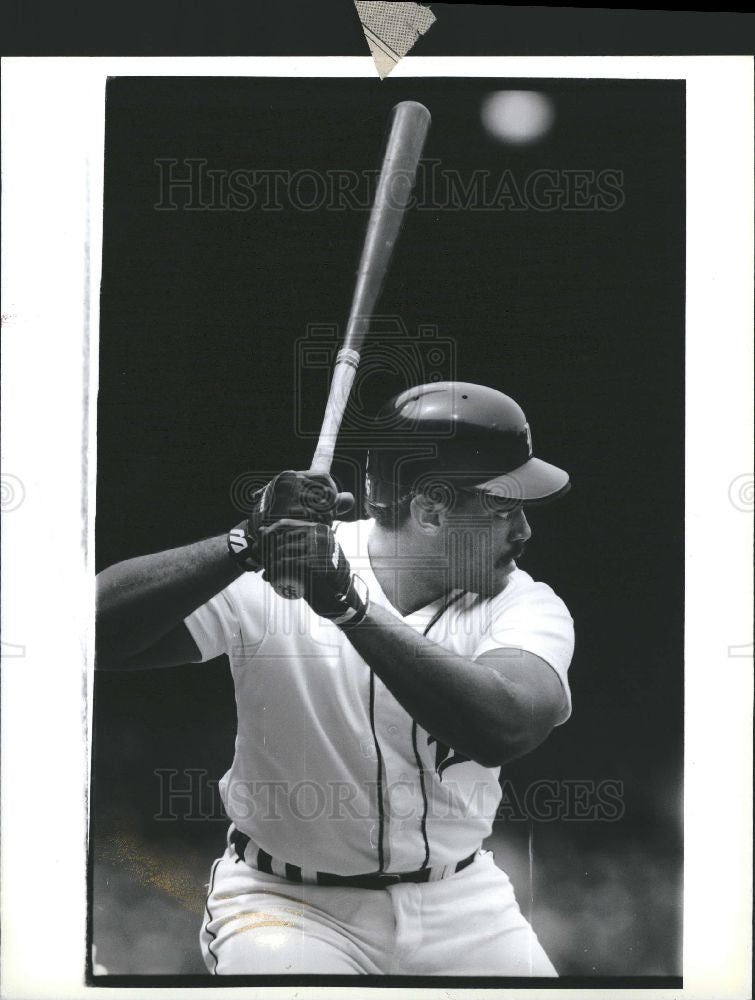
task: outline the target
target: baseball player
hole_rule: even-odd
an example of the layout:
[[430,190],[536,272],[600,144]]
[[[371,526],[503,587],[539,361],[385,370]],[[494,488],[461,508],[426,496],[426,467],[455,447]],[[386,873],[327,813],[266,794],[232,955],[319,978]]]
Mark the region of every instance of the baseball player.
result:
[[530,429],[518,403],[494,389],[458,381],[417,386],[390,399],[377,417],[375,441],[367,460],[366,520],[337,520],[347,499],[328,476],[283,472],[256,495],[252,515],[225,536],[120,563],[98,576],[98,666],[120,669],[179,664],[228,654],[235,685],[238,725],[234,759],[219,788],[230,823],[224,853],[212,865],[200,938],[205,963],[212,974],[375,974],[489,976],[553,976],[557,973],[517,905],[510,880],[480,843],[489,835],[500,798],[500,766],[538,746],[571,711],[567,671],[573,651],[573,622],[561,598],[516,565],[531,535],[527,506],[559,496],[569,488],[568,473],[533,456]]

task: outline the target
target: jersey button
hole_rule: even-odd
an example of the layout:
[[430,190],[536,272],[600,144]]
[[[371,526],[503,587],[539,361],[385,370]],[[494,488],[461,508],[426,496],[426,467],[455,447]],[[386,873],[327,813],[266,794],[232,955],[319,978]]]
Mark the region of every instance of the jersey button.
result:
[[387,728],[388,733],[391,735],[395,735],[398,731],[398,727],[395,725],[389,725]]

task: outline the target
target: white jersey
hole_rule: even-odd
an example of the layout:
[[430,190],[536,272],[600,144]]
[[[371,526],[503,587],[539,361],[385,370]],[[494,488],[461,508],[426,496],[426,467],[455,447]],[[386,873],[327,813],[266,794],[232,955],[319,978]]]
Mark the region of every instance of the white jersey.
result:
[[[411,718],[337,627],[316,615],[303,600],[280,599],[258,573],[246,573],[184,620],[204,660],[228,653],[235,686],[238,726],[233,764],[219,785],[226,812],[235,825],[272,856],[303,868],[344,875],[413,870],[455,862],[471,854],[489,834],[500,798],[499,768],[487,768],[440,744]],[[567,674],[574,646],[573,623],[566,606],[551,588],[516,568],[503,591],[490,599],[456,590],[403,619],[408,625],[459,655],[472,659],[501,646],[534,653],[556,670],[567,697],[559,724],[569,718],[571,703]],[[337,524],[337,537],[351,565],[368,586],[371,601],[394,612],[370,567],[366,541],[373,522],[360,521]]]

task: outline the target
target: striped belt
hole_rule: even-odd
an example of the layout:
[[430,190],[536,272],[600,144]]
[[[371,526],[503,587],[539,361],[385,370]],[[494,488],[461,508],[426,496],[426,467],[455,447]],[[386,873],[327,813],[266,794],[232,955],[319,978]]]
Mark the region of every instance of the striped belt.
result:
[[246,857],[247,848],[251,842],[248,836],[233,826],[229,834],[229,842],[235,849],[237,856],[237,863],[243,861],[263,872],[280,876],[291,882],[314,884],[335,887],[349,887],[369,889],[382,889],[402,882],[421,883],[435,881],[448,877],[471,865],[477,856],[477,849],[464,859],[454,864],[398,873],[374,873],[352,876],[345,876],[319,871],[308,873],[298,866],[276,860],[261,848],[257,848],[254,862]]

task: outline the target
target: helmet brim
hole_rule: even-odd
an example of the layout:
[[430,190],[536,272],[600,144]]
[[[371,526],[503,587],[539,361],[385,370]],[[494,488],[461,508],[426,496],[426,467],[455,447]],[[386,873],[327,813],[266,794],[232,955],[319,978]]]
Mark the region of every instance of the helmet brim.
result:
[[535,502],[553,499],[566,493],[570,488],[569,474],[565,470],[539,459],[533,457],[516,469],[475,485],[476,490],[520,502]]

